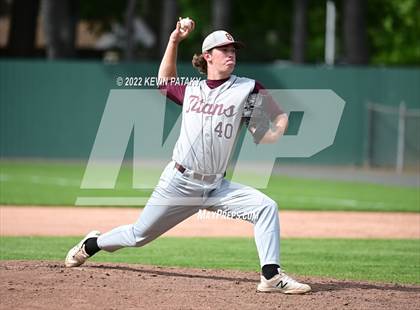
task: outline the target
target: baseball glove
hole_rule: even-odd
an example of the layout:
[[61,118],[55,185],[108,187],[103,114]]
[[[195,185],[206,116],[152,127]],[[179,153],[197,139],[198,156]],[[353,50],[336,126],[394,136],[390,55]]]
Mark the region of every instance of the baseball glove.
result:
[[264,96],[257,94],[250,94],[245,104],[244,108],[244,112],[243,116],[245,121],[245,124],[252,133],[254,142],[257,144],[259,143],[265,134],[270,128],[270,119],[264,109]]

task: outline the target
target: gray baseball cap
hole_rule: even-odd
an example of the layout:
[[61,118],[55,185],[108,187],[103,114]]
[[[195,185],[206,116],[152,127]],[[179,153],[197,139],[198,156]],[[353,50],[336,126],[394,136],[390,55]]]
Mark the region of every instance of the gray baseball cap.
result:
[[204,52],[216,47],[225,46],[223,45],[233,44],[237,49],[239,48],[243,48],[244,46],[243,42],[235,41],[232,35],[227,32],[223,30],[219,30],[213,32],[206,37],[203,42],[202,47],[202,52]]

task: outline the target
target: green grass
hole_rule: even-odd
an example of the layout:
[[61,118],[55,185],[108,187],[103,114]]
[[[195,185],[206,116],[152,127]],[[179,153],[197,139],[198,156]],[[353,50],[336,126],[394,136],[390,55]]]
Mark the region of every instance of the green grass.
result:
[[[385,282],[420,284],[420,240],[377,240],[343,239],[282,239],[282,266],[289,272],[297,275],[320,276],[341,279],[363,280]],[[142,248],[124,249],[112,254],[101,251],[91,259],[98,262],[133,263],[164,266],[177,266],[199,268],[228,269],[235,269],[247,271],[259,271],[258,260],[254,240],[249,238],[161,238]],[[68,249],[81,239],[76,238],[44,237],[1,237],[0,242],[0,260],[63,260]]]
[[[268,188],[262,191],[278,202],[281,209],[308,210],[373,211],[387,211],[420,212],[420,193],[417,187],[402,187],[363,183],[295,178],[273,175],[270,180]],[[130,167],[124,165],[118,177],[116,188],[112,190],[106,189],[95,190],[89,189],[79,189],[84,174],[85,164],[39,163],[0,161],[0,204],[15,205],[74,205],[77,197],[148,197],[152,190],[140,190],[132,188],[132,175]]]

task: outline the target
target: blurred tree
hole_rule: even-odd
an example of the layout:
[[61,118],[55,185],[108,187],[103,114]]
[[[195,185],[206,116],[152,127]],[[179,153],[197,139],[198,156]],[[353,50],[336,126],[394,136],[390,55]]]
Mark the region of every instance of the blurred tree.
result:
[[[230,9],[222,9],[223,14],[230,12],[230,16],[228,16],[229,24],[225,24],[223,28],[231,32],[235,39],[243,41],[247,47],[237,53],[240,60],[249,60],[261,62],[277,59],[288,59],[290,56],[290,43],[291,19],[290,12],[293,2],[289,1],[266,0],[261,2],[257,2],[250,0],[231,0]],[[220,24],[216,27],[213,17],[214,17],[213,0],[196,1],[192,0],[178,0],[180,15],[192,17],[196,22],[196,26],[195,30],[188,39],[182,42],[182,48],[179,49],[179,59],[190,61],[193,54],[200,51],[202,41],[209,33],[222,27]]]
[[33,57],[35,50],[35,44],[38,14],[39,10],[39,0],[33,0],[29,1],[23,0],[13,0],[11,8],[11,20],[9,33],[7,47],[7,54],[14,57]]
[[125,15],[125,40],[124,57],[126,61],[132,61],[134,58],[134,51],[135,47],[134,40],[134,22],[136,6],[136,0],[128,0]]
[[[235,38],[243,41],[248,46],[237,54],[240,60],[259,62],[279,60],[291,60],[298,63],[323,63],[325,32],[325,0],[267,0],[258,2],[250,0],[141,0],[138,4],[131,16],[140,17],[158,44],[133,43],[132,59],[159,60],[165,47],[170,33],[175,26],[177,16],[190,17],[197,22],[195,30],[188,39],[183,42],[179,54],[179,60],[190,61],[193,54],[200,51],[202,41],[207,34],[221,27],[231,32]],[[420,35],[420,0],[414,0],[341,0],[334,0],[337,7],[337,28],[341,28],[343,32],[337,33],[337,63],[367,64],[370,57],[370,63],[388,65],[420,65],[420,46],[417,42]],[[21,56],[33,56],[35,52],[35,33],[39,3],[47,6],[41,8],[45,23],[48,55],[53,58],[74,56],[75,24],[78,16],[89,23],[91,29],[98,35],[111,30],[114,24],[124,25],[127,21],[127,10],[130,0],[92,0],[88,1],[72,0],[30,0],[0,0],[9,6],[11,20],[6,55]],[[101,52],[96,51],[80,50],[78,54],[85,53],[100,58]]]
[[369,59],[367,44],[367,35],[365,15],[365,0],[345,0],[343,3],[343,33],[345,57],[345,62],[349,64],[367,64]]
[[[337,63],[351,63],[366,64],[370,58],[373,64],[420,64],[420,46],[417,42],[420,35],[420,0],[405,0],[401,1],[389,0],[343,0],[335,1],[337,9],[337,28],[344,30],[337,33],[336,47]],[[294,59],[291,49],[294,45],[292,40],[293,10],[294,0],[281,1],[269,0],[257,2],[250,0],[230,0],[232,9],[230,18],[232,34],[247,43],[247,48],[239,52],[240,59],[254,61],[271,61],[277,59]],[[325,32],[325,0],[312,0],[307,2],[306,15],[307,25],[306,29],[305,60],[309,63],[323,63]],[[213,30],[212,23],[212,1],[179,0],[180,15],[193,17],[197,20],[197,28],[190,38],[182,43],[183,47],[179,50],[181,59],[190,59],[192,53],[198,49],[204,36]]]
[[231,31],[230,27],[231,11],[231,0],[212,0],[212,25],[214,30],[221,30]]
[[[161,16],[162,0],[146,0],[138,1],[133,5],[135,1],[127,0],[116,1],[114,0],[92,0],[88,1],[81,1],[80,8],[80,13],[81,17],[84,21],[88,22],[90,30],[98,36],[109,32],[117,38],[115,45],[111,49],[122,54],[122,58],[130,61],[138,59],[146,60],[151,59],[155,59],[159,57],[159,53],[156,48],[156,44],[149,42],[158,40],[161,27]],[[147,34],[140,32],[146,30],[147,27]],[[150,41],[145,45],[144,40]]]
[[368,36],[370,44],[371,54],[371,60],[373,64],[404,65],[420,65],[420,46],[419,42],[420,34],[420,2],[417,0],[405,0],[401,1],[385,0],[369,0],[367,9],[368,17]]
[[[191,61],[192,57],[195,53],[201,53],[201,47],[202,41],[207,34],[213,31],[211,17],[212,16],[211,9],[211,4],[210,0],[197,1],[191,0],[178,0],[179,16],[184,17],[190,17],[196,22],[195,26],[195,30],[190,34],[189,38],[181,43],[183,47],[178,50],[179,59],[186,61]],[[176,25],[174,23],[173,27]]]
[[160,31],[160,40],[159,44],[160,56],[162,57],[166,48],[168,41],[169,36],[174,29],[177,21],[178,13],[178,5],[176,0],[163,0],[161,16],[162,24]]
[[118,22],[122,24],[124,21],[124,14],[127,7],[127,0],[122,0],[118,1],[112,0],[91,0],[87,1],[80,1],[80,18],[88,22],[92,31],[97,34],[100,34],[107,31],[110,31],[113,23]]
[[293,23],[293,35],[292,44],[293,42],[292,51],[292,61],[296,63],[304,63],[305,59],[305,51],[307,38],[306,27],[306,17],[308,0],[294,0],[294,9],[293,16],[294,14]]
[[63,0],[59,1],[53,0],[42,0],[41,11],[43,17],[43,21],[46,44],[47,57],[50,59],[54,59],[75,57],[76,26],[78,19],[79,0]]
[[306,21],[307,19],[305,50],[305,63],[323,63],[324,61],[325,40],[326,6],[326,0],[312,0],[307,2],[307,8]]
[[[139,2],[139,7],[137,11],[137,15],[141,18],[153,34],[155,43],[149,47],[137,46],[137,56],[138,58],[150,60],[151,59],[160,59],[160,54],[159,45],[161,41],[161,38],[160,38],[163,25],[163,20],[162,22],[163,15],[162,8],[163,4],[162,0],[143,0]],[[167,39],[162,38],[162,40],[168,40]]]
[[239,51],[239,59],[241,60],[261,62],[277,60],[289,60],[291,53],[291,41],[292,21],[293,1],[286,1],[267,0],[258,2],[250,0],[232,0],[232,7],[235,8],[232,12],[232,20],[234,37],[244,41],[246,48]]

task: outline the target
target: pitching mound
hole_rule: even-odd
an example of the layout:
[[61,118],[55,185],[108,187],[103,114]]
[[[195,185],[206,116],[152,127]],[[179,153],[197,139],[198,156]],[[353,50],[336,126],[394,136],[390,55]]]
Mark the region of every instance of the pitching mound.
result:
[[0,303],[2,309],[169,309],[273,309],[277,308],[290,309],[383,309],[387,308],[402,309],[415,309],[419,306],[420,286],[404,286],[388,284],[377,284],[304,277],[299,279],[312,285],[313,293],[301,296],[290,296],[274,293],[259,293],[255,291],[259,276],[257,272],[243,272],[227,270],[211,270],[145,266],[141,265],[88,263],[83,267],[68,269],[64,268],[61,262],[31,261],[0,261]]

